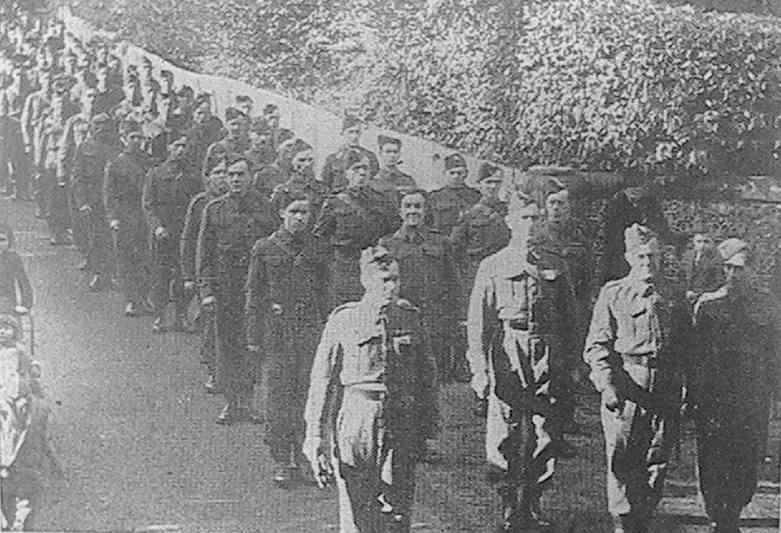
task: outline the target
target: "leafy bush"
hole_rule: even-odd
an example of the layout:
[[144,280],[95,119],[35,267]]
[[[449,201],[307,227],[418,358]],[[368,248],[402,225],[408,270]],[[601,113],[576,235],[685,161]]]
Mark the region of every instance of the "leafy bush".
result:
[[766,172],[771,169],[781,143],[780,126],[779,59],[781,55],[781,25],[777,18],[700,12],[688,7],[669,7],[642,0],[581,0],[525,3],[522,11],[502,2],[442,1],[435,16],[411,20],[398,36],[388,36],[386,47],[376,61],[385,64],[368,89],[353,99],[369,117],[398,128],[512,164],[565,163],[587,168],[652,173]]

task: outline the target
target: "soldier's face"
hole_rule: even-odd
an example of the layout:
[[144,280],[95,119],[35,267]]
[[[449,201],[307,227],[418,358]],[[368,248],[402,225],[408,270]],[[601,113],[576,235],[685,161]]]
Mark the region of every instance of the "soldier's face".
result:
[[216,196],[228,193],[230,188],[227,179],[227,168],[224,164],[220,164],[213,167],[206,181],[206,185],[210,193]]
[[92,113],[94,106],[95,97],[96,95],[94,91],[90,90],[91,91],[86,91],[82,99],[82,109],[84,113],[88,115]]
[[359,125],[355,125],[344,130],[343,134],[346,144],[351,145],[358,145],[359,143],[361,133],[361,129]]
[[235,138],[240,136],[244,129],[244,123],[243,119],[239,118],[235,118],[228,122],[227,121],[226,127],[229,135]]
[[355,163],[346,170],[346,177],[350,185],[355,185],[363,180],[368,176],[369,170],[369,163],[368,158],[364,158],[360,161]]
[[467,169],[464,167],[456,167],[450,169],[446,171],[446,175],[449,183],[457,185],[463,184],[467,176]]
[[169,151],[171,159],[177,161],[181,161],[185,156],[187,152],[187,143],[186,139],[178,139],[169,145]]
[[540,210],[536,203],[529,203],[531,204],[513,206],[505,217],[505,221],[512,234],[512,238],[517,241],[523,242],[527,241],[531,234],[533,229],[540,219]]
[[309,169],[313,165],[314,159],[313,150],[305,150],[294,154],[291,160],[291,165],[294,170],[299,173],[302,174]]
[[252,116],[253,109],[253,105],[252,101],[246,101],[235,104],[237,108],[248,117]]
[[740,282],[744,279],[745,273],[745,267],[733,264],[726,263],[723,268],[725,283],[730,286]]
[[265,121],[270,128],[274,129],[279,127],[280,118],[278,112],[273,111],[271,112],[267,112],[264,116]]
[[417,193],[404,196],[401,201],[400,215],[404,224],[409,227],[417,227],[423,224],[425,213],[425,199],[422,194]]
[[372,303],[381,307],[397,301],[399,292],[399,273],[397,263],[391,265],[386,267],[382,267],[375,265],[370,265],[371,271],[366,289],[367,296]]
[[144,137],[142,132],[138,131],[134,131],[126,134],[124,138],[127,150],[131,152],[135,152],[141,149],[144,141]]
[[229,166],[227,172],[228,176],[229,192],[234,195],[244,195],[248,191],[251,184],[251,178],[247,162],[242,160],[235,163]]
[[194,122],[200,124],[204,122],[210,115],[210,107],[207,101],[198,106],[193,114],[193,118]]
[[384,166],[389,167],[397,165],[399,159],[400,151],[400,145],[393,143],[387,143],[381,147],[380,152],[380,158]]
[[7,250],[10,246],[10,241],[7,235],[5,234],[0,234],[0,251],[2,251]]
[[297,200],[290,203],[280,214],[285,228],[292,234],[296,234],[306,229],[311,217],[311,208],[309,200]]
[[625,257],[630,266],[630,275],[634,278],[643,280],[647,280],[656,276],[660,270],[661,262],[661,254],[657,241],[652,241],[647,244],[641,245],[625,253]]
[[483,180],[478,184],[478,188],[483,198],[493,200],[497,199],[502,181],[501,177],[495,180],[493,176]]
[[254,134],[251,136],[252,142],[252,149],[259,151],[263,151],[269,148],[269,141],[270,139],[268,135],[264,134]]
[[708,248],[712,247],[714,241],[707,235],[698,233],[694,235],[692,242],[693,246],[695,252],[701,252]]
[[570,210],[569,193],[565,189],[556,193],[549,195],[546,199],[546,211],[549,221],[556,223],[565,221],[569,218]]

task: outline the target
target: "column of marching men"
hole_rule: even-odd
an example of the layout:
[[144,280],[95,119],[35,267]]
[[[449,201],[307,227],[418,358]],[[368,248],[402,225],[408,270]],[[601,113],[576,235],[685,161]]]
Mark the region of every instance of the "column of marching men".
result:
[[[0,96],[0,184],[9,198],[35,201],[36,215],[48,222],[52,245],[76,244],[92,290],[100,293],[116,283],[125,296],[125,316],[153,315],[152,333],[175,331],[201,335],[200,360],[208,370],[205,391],[225,397],[218,424],[266,423],[265,441],[277,466],[273,481],[285,488],[312,478],[322,487],[333,481],[338,486],[341,531],[409,531],[417,463],[437,458],[432,442],[442,425],[437,389],[453,381],[468,382],[478,397],[474,412],[486,419],[485,452],[502,507],[498,530],[507,532],[548,529],[540,504],[542,492],[552,479],[557,461],[577,454],[564,435],[576,431],[574,392],[580,361],[585,360],[601,400],[606,453],[608,506],[616,533],[646,532],[658,501],[683,412],[697,420],[700,485],[715,532],[736,532],[740,511],[750,500],[757,483],[756,461],[765,446],[773,342],[771,326],[745,280],[748,249],[742,240],[731,238],[714,248],[706,228],[695,230],[693,250],[683,258],[688,280],[681,295],[661,277],[661,239],[681,245],[646,187],[630,187],[616,197],[606,219],[606,250],[598,267],[591,258],[591,245],[570,216],[569,168],[531,167],[523,184],[511,188],[507,203],[498,199],[503,170],[487,162],[479,167],[475,188],[467,185],[467,163],[459,153],[445,157],[444,187],[428,193],[398,167],[402,142],[380,134],[376,153],[361,144],[362,121],[347,114],[342,121],[343,147],[325,160],[320,176],[315,177],[313,147],[279,124],[278,108],[267,104],[256,117],[251,97],[239,95],[222,120],[212,114],[211,96],[177,85],[170,70],[156,73],[146,57],[140,65],[124,64],[106,41],[79,41],[60,24],[17,16],[0,22],[4,71]],[[31,291],[19,263],[7,249],[0,270],[8,302],[17,283],[27,291],[21,312],[33,304]],[[264,379],[269,390],[260,410],[253,403],[254,389]],[[200,311],[194,324],[188,320],[187,307],[195,297]],[[0,244],[13,244],[11,227],[2,227]]]

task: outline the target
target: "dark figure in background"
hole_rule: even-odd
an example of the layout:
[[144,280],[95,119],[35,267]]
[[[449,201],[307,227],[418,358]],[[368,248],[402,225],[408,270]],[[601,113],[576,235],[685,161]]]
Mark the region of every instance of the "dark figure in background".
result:
[[325,202],[316,223],[313,231],[316,236],[328,240],[332,251],[329,268],[328,299],[328,307],[332,309],[348,301],[355,301],[360,298],[362,291],[360,280],[359,258],[362,250],[375,244],[379,238],[397,229],[398,211],[392,210],[385,197],[384,192],[375,188],[373,181],[368,177],[369,167],[369,158],[359,151],[351,151],[345,157],[346,176],[349,184],[346,189],[328,198]]
[[245,154],[248,150],[250,146],[247,131],[247,125],[250,119],[244,113],[233,107],[228,107],[225,111],[225,123],[227,134],[220,140],[209,146],[206,153],[203,168],[208,169],[213,167],[219,159],[226,161]]
[[144,140],[140,123],[127,119],[121,126],[121,134],[125,147],[123,151],[107,165],[103,192],[107,218],[114,237],[119,274],[119,279],[126,302],[124,313],[128,316],[137,316],[152,311],[147,306],[147,297],[149,276],[148,239],[148,231],[142,205],[143,188],[147,173],[153,165],[153,159],[141,150]]
[[716,290],[720,285],[723,275],[718,254],[715,248],[712,237],[707,229],[702,226],[697,226],[690,231],[691,236],[692,248],[682,255],[680,264],[683,274],[686,298],[690,303],[694,304],[702,293]]
[[327,313],[325,305],[327,250],[310,232],[311,201],[308,195],[294,193],[278,199],[282,224],[272,235],[257,242],[253,248],[247,285],[246,312],[248,349],[263,361],[263,370],[267,377],[268,393],[265,402],[265,416],[267,427],[265,441],[277,466],[273,478],[274,482],[284,485],[292,481],[303,480],[303,474],[300,470],[300,453],[305,431],[303,415],[313,358]]
[[344,166],[347,153],[354,150],[364,153],[369,158],[369,176],[375,176],[379,169],[379,163],[374,153],[360,145],[360,139],[362,131],[362,122],[356,117],[347,114],[342,121],[342,132],[344,143],[342,147],[336,152],[327,156],[321,174],[320,180],[324,183],[334,192],[341,191],[349,185],[345,175],[346,170]]
[[[208,175],[204,177],[204,191],[194,196],[189,203],[186,215],[180,243],[181,272],[185,293],[189,295],[197,290],[198,279],[196,273],[196,263],[197,241],[201,226],[203,210],[208,202],[223,195],[228,193],[227,172],[227,163],[221,162],[208,170]],[[200,312],[202,339],[200,353],[201,361],[207,368],[209,377],[203,387],[211,394],[217,392],[215,385],[215,324],[213,308],[207,310],[202,308]]]
[[401,193],[401,209],[402,227],[394,233],[383,237],[379,241],[379,245],[385,247],[398,263],[400,276],[404,283],[400,286],[400,295],[419,309],[430,339],[440,381],[452,379],[456,370],[451,351],[455,339],[453,334],[458,326],[456,321],[458,295],[455,268],[450,240],[424,223],[427,212],[427,197],[423,190],[412,190]]
[[[292,172],[291,163],[292,149],[296,143],[296,139],[288,139],[279,145],[275,150],[275,157],[274,161],[256,168],[254,178],[254,187],[266,197],[270,198],[274,190],[277,186],[286,183]],[[270,131],[266,130],[264,132],[256,134],[265,137],[264,143],[270,143]]]
[[[290,147],[290,172],[287,180],[275,188],[271,196],[271,203],[275,210],[281,212],[284,208],[282,204],[288,202],[291,195],[298,197],[304,196],[310,199],[310,213],[319,213],[329,189],[326,185],[315,179],[313,170],[314,162],[314,154],[313,147],[301,139],[296,139]],[[315,220],[310,220],[310,229],[313,224]]]
[[[457,315],[458,321],[457,340],[454,344],[454,355],[456,367],[462,366],[466,367],[465,351],[467,343],[466,334],[466,323],[469,300],[478,268],[483,259],[505,247],[509,239],[509,231],[505,223],[506,205],[499,198],[499,192],[503,179],[502,169],[489,163],[482,163],[478,173],[478,186],[481,196],[477,202],[460,213],[458,220],[450,234],[456,268],[458,287]],[[476,413],[485,417],[485,401],[479,400]]]
[[707,514],[715,524],[714,533],[739,533],[738,523],[741,511],[750,501],[757,487],[758,465],[764,457],[767,435],[770,395],[775,383],[773,360],[778,343],[768,300],[751,289],[746,278],[747,251],[745,242],[731,237],[717,246],[726,281],[718,290],[701,294],[694,308],[694,354],[689,378],[687,402],[697,422],[697,472]]
[[361,280],[367,292],[358,301],[347,303],[335,309],[329,317],[316,352],[305,411],[306,437],[303,447],[319,485],[325,486],[334,473],[338,473],[340,531],[367,533],[384,532],[409,533],[415,489],[415,470],[430,429],[436,425],[436,391],[435,364],[429,352],[425,329],[418,311],[412,304],[398,297],[399,273],[397,264],[382,247],[370,247],[360,257]]
[[391,137],[384,135],[378,135],[379,161],[379,169],[376,175],[370,177],[376,188],[386,194],[388,200],[397,210],[399,206],[398,192],[403,189],[409,190],[419,188],[412,177],[398,169],[400,158],[402,143],[400,139]]
[[186,317],[187,305],[180,270],[180,240],[187,208],[191,198],[201,191],[201,182],[193,173],[192,166],[188,160],[188,137],[182,135],[172,141],[168,148],[169,156],[164,163],[151,169],[147,174],[144,186],[142,203],[146,216],[150,237],[151,264],[153,277],[151,297],[155,310],[155,318],[152,332],[161,333],[166,331],[166,309],[169,301],[173,300],[175,311],[174,330],[189,332],[191,328]]
[[220,139],[224,133],[224,129],[222,121],[217,117],[212,114],[212,109],[211,98],[208,94],[202,93],[195,99],[192,115],[192,122],[191,127],[187,134],[190,149],[188,155],[192,169],[195,175],[200,175],[202,171],[202,165],[209,147]]
[[556,407],[558,401],[560,368],[575,345],[573,325],[575,308],[566,265],[560,256],[537,246],[532,237],[539,225],[540,211],[532,196],[513,191],[505,221],[512,234],[508,246],[481,261],[470,299],[467,324],[468,348],[467,354],[472,374],[471,387],[479,398],[487,398],[486,443],[487,461],[500,471],[497,488],[503,508],[499,531],[511,533],[550,526],[541,514],[540,501],[543,490],[554,474],[557,455],[556,443],[560,440],[561,426]]
[[[64,176],[57,174],[60,158],[60,148],[66,123],[70,117],[78,113],[80,109],[78,104],[70,99],[68,88],[69,80],[67,76],[60,74],[53,79],[53,92],[50,110],[47,116],[42,134],[42,158],[43,162],[41,182],[42,196],[51,235],[51,244],[56,245],[71,244],[67,232],[70,222],[70,215],[68,202],[70,194],[75,194],[77,186],[75,182],[81,178],[74,173],[70,184],[66,181]],[[69,191],[69,184],[73,190]]]
[[[15,249],[14,235],[11,227],[4,223],[0,223],[0,313],[9,313],[18,312],[22,314],[28,311],[33,306],[33,290],[21,259]],[[17,299],[17,291],[20,297]]]
[[[557,409],[561,417],[562,431],[566,433],[576,433],[580,430],[575,420],[575,380],[585,376],[585,367],[581,357],[589,323],[593,290],[592,286],[594,265],[589,241],[571,216],[570,201],[570,190],[556,175],[564,179],[574,171],[566,167],[532,167],[527,170],[532,179],[536,181],[540,200],[545,209],[545,219],[539,236],[543,244],[562,257],[567,266],[575,300],[575,320],[574,326],[577,341],[571,353],[563,354],[564,364],[559,368],[563,371],[559,377],[561,385]],[[559,457],[570,458],[575,455],[575,450],[564,439],[560,442]]]
[[250,354],[245,343],[247,339],[244,314],[246,285],[252,248],[255,242],[271,233],[279,226],[279,215],[272,210],[270,202],[252,187],[251,169],[246,158],[238,158],[228,165],[229,193],[209,202],[204,209],[198,241],[196,259],[196,276],[201,285],[201,307],[214,310],[216,321],[216,345],[215,386],[222,391],[227,403],[216,420],[218,424],[228,424],[243,421],[260,422],[252,406],[254,383],[260,380],[259,354]]
[[613,518],[615,533],[646,533],[661,495],[671,453],[678,436],[683,376],[690,352],[689,341],[691,334],[689,312],[682,298],[678,299],[661,276],[661,253],[655,233],[643,226],[634,224],[625,230],[625,257],[631,268],[627,276],[607,283],[602,289],[596,302],[584,351],[584,358],[591,368],[591,379],[601,396],[601,418],[606,444],[608,509]]
[[468,174],[467,163],[461,154],[455,153],[445,158],[444,165],[447,182],[445,186],[430,193],[428,197],[427,217],[429,225],[443,234],[449,236],[452,230],[457,224],[462,213],[476,204],[481,198],[480,192],[464,184]]
[[262,121],[270,132],[271,147],[275,150],[284,142],[295,137],[294,132],[288,129],[280,127],[280,114],[278,106],[275,104],[266,104],[263,109],[262,114]]
[[609,203],[605,214],[604,225],[604,239],[605,247],[598,271],[598,280],[603,284],[609,281],[621,278],[629,272],[629,267],[624,256],[624,246],[623,233],[625,229],[636,223],[647,227],[655,232],[663,244],[672,244],[679,246],[683,244],[682,237],[672,232],[664,215],[661,203],[654,195],[650,185],[645,185],[628,187],[615,195]]
[[97,114],[91,121],[89,137],[76,149],[73,164],[73,194],[87,237],[87,256],[88,271],[93,275],[88,287],[93,291],[107,290],[111,282],[111,269],[109,265],[109,249],[110,237],[103,196],[103,187],[106,165],[117,156],[116,147],[111,144],[110,119],[106,114]]

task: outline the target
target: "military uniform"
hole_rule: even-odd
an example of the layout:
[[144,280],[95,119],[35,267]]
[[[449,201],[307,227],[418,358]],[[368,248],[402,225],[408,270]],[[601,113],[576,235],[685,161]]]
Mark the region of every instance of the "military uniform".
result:
[[345,159],[348,152],[356,150],[367,157],[369,162],[369,176],[375,176],[379,170],[379,164],[376,155],[371,151],[359,145],[353,146],[346,146],[334,153],[327,156],[321,172],[320,181],[324,183],[334,192],[340,191],[344,189],[349,185],[346,176]]
[[[693,411],[697,429],[697,475],[707,514],[717,525],[716,532],[736,533],[740,512],[750,501],[757,487],[759,465],[765,454],[771,393],[776,383],[773,361],[778,346],[770,299],[754,290],[742,279],[731,286],[726,285],[715,291],[702,294],[694,308],[694,332],[692,346],[695,351],[691,361],[687,383],[687,402]],[[728,265],[746,244],[736,239],[729,239],[719,246],[719,251]],[[744,256],[737,261],[745,266]]]
[[455,315],[457,311],[457,286],[451,246],[449,240],[436,231],[428,228],[410,228],[404,226],[392,234],[379,239],[379,245],[387,248],[392,257],[398,261],[401,281],[400,295],[420,309],[424,324],[429,335],[437,364],[440,380],[452,375],[454,368],[451,351],[457,326]]
[[88,206],[91,211],[80,214],[85,225],[85,230],[88,236],[86,252],[86,257],[89,270],[96,275],[109,274],[108,258],[110,238],[103,197],[103,186],[106,167],[110,161],[116,157],[116,149],[91,135],[77,149],[73,160],[72,179],[73,195],[76,203],[79,207]]
[[[145,180],[143,192],[143,206],[150,232],[152,271],[153,278],[152,289],[152,298],[158,320],[162,322],[166,306],[172,296],[175,304],[177,320],[181,320],[186,314],[186,303],[181,279],[179,249],[186,211],[190,201],[202,188],[201,181],[196,178],[185,163],[169,160],[149,170]],[[157,238],[154,233],[159,226],[167,229],[168,237],[163,239]]]
[[[292,173],[287,181],[275,187],[271,196],[271,203],[275,211],[278,212],[288,205],[291,197],[301,198],[306,197],[310,203],[310,209],[312,213],[319,213],[323,204],[325,198],[329,192],[329,188],[325,184],[310,177],[296,173]],[[310,221],[314,222],[314,216]]]
[[[180,270],[183,282],[197,282],[196,269],[196,262],[197,242],[202,220],[203,211],[207,203],[214,198],[204,190],[193,197],[188,206],[180,242]],[[212,311],[201,308],[202,341],[200,351],[201,363],[205,365],[209,371],[210,375],[214,376],[215,366],[215,324]]]
[[445,235],[449,236],[452,230],[458,223],[462,213],[476,205],[482,196],[477,190],[462,184],[457,186],[446,186],[429,193],[427,200],[427,211],[430,226]]
[[226,136],[221,140],[214,143],[209,146],[206,151],[202,168],[205,169],[211,169],[220,159],[224,159],[226,162],[237,156],[244,155],[249,148],[249,140],[246,136],[236,139]]
[[[62,239],[70,223],[68,204],[69,191],[67,182],[59,179],[57,173],[60,149],[60,144],[66,121],[79,111],[77,104],[60,95],[55,95],[52,100],[51,110],[46,121],[43,133],[43,170],[42,185],[44,200],[46,207],[48,225],[51,233],[55,239]],[[73,175],[70,185],[74,188],[74,195],[77,181],[90,178]],[[74,160],[74,172],[76,163]]]
[[243,198],[227,194],[209,202],[204,209],[198,241],[196,259],[196,276],[201,285],[201,298],[216,297],[216,351],[215,378],[217,388],[222,390],[229,404],[235,405],[250,397],[257,372],[257,361],[250,360],[246,347],[246,330],[244,322],[245,291],[252,247],[256,241],[270,234],[278,226],[279,218],[272,210],[269,201],[252,189]]
[[[467,356],[473,376],[473,383],[487,380],[488,404],[485,447],[488,461],[505,473],[498,489],[505,505],[505,519],[510,523],[527,519],[530,513],[538,508],[542,488],[554,473],[556,455],[552,445],[560,436],[559,420],[554,414],[559,395],[558,384],[555,378],[562,363],[562,356],[572,350],[574,339],[572,327],[574,311],[572,289],[568,279],[566,266],[559,256],[546,250],[527,251],[508,247],[484,259],[477,272],[468,310],[467,331],[468,343]],[[520,509],[517,503],[520,490]]]
[[475,204],[461,213],[457,222],[450,233],[450,237],[453,247],[458,273],[460,298],[459,305],[462,320],[466,318],[466,313],[476,273],[482,260],[506,246],[509,239],[509,231],[504,220],[506,213],[506,205],[501,202],[482,199]]
[[390,168],[384,167],[379,169],[377,173],[370,180],[376,183],[378,188],[387,190],[389,198],[393,198],[391,191],[396,192],[396,197],[395,204],[398,205],[398,191],[403,190],[411,190],[419,188],[415,181],[410,175],[405,173],[394,167]]
[[608,509],[612,516],[622,519],[625,527],[634,533],[644,531],[661,495],[671,451],[677,438],[681,397],[681,377],[685,368],[689,318],[686,310],[665,285],[657,286],[628,276],[605,284],[595,305],[583,357],[591,368],[591,378],[599,392],[612,385],[624,401],[616,413],[602,405],[602,422],[606,444]]
[[697,255],[693,250],[687,250],[681,258],[681,268],[686,291],[691,292],[698,298],[702,293],[715,290],[718,288],[722,273],[717,261],[718,257],[715,249],[709,248]]
[[260,167],[255,173],[254,180],[254,187],[265,197],[270,198],[277,186],[284,184],[287,180],[288,173],[282,167],[280,161]]
[[50,97],[43,89],[30,95],[26,100],[21,119],[22,135],[29,162],[31,166],[32,192],[41,213],[47,211],[40,182],[43,163],[42,152],[42,136],[46,115],[50,107]]
[[148,239],[149,235],[142,205],[143,188],[147,173],[153,165],[152,158],[140,151],[136,153],[122,152],[106,166],[104,189],[104,198],[107,220],[119,220],[119,228],[115,235],[116,250],[120,281],[126,301],[139,305],[145,302],[147,290],[149,260],[148,255]]
[[376,243],[378,239],[396,229],[398,218],[397,211],[389,208],[382,193],[369,185],[359,185],[345,190],[326,199],[313,230],[314,234],[319,238],[328,239],[332,250],[329,268],[328,295],[328,307],[332,309],[343,303],[359,299],[363,291],[360,281],[359,259],[362,250]]
[[[398,531],[408,531],[415,484],[414,469],[429,429],[435,424],[435,390],[434,363],[429,354],[424,328],[417,310],[405,300],[400,300],[379,313],[369,311],[362,301],[347,303],[334,310],[327,323],[315,355],[305,412],[306,434],[304,449],[311,461],[318,452],[330,457],[333,452],[339,496],[340,532],[345,533],[386,531],[391,515],[397,519]],[[335,418],[330,405],[341,397]],[[389,516],[383,516],[383,505],[389,506]]]
[[282,226],[270,236],[260,240],[253,247],[247,286],[246,306],[247,344],[259,346],[268,378],[268,396],[265,404],[267,428],[265,439],[273,458],[278,464],[287,466],[296,460],[305,436],[303,415],[313,358],[326,315],[325,304],[325,286],[327,257],[325,247],[309,233],[294,236]]

